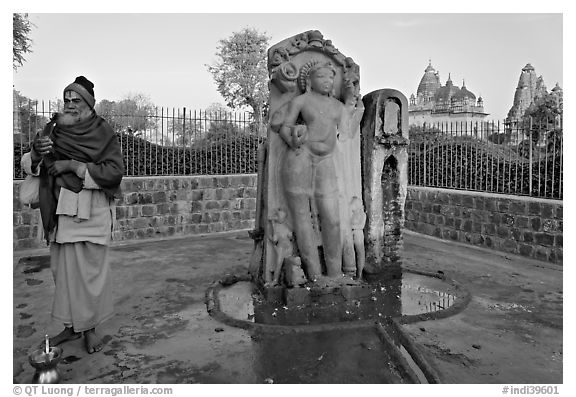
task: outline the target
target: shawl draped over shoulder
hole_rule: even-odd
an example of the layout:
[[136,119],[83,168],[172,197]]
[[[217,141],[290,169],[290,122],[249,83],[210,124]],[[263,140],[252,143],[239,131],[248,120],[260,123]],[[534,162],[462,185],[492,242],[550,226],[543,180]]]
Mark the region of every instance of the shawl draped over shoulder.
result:
[[94,181],[101,187],[108,198],[118,197],[120,193],[120,185],[124,171],[121,149],[116,135],[108,123],[102,118],[93,113],[91,117],[79,123],[72,125],[62,125],[58,123],[58,113],[54,116],[41,132],[42,136],[49,136],[53,142],[53,152],[48,155],[44,156],[40,168],[40,187],[39,192],[40,210],[46,238],[54,229],[57,223],[56,210],[60,188],[63,187],[76,193],[80,192],[83,187],[83,179],[79,178],[74,172],[66,172],[54,177],[48,173],[48,167],[52,162],[60,160],[76,160],[87,164],[87,168]]

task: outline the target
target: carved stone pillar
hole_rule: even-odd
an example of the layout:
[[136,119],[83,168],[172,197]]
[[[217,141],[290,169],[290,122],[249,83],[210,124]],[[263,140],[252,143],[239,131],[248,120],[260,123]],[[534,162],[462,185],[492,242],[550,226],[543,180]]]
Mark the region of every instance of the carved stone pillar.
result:
[[367,218],[365,228],[366,263],[364,272],[369,277],[391,272],[395,273],[399,271],[401,262],[399,252],[402,246],[402,231],[404,224],[404,207],[407,189],[407,166],[408,158],[407,151],[409,126],[408,121],[408,105],[406,97],[399,91],[392,89],[382,89],[370,93],[363,97],[365,110],[361,125],[362,148],[362,169],[363,197]]

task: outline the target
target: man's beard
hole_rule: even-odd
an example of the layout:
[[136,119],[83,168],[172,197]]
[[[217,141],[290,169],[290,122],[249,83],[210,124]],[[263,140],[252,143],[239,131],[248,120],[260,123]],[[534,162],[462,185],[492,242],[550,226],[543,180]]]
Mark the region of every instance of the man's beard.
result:
[[88,118],[91,114],[92,113],[88,111],[80,113],[69,113],[65,112],[61,113],[58,118],[58,124],[66,126],[71,126],[79,123],[83,121]]

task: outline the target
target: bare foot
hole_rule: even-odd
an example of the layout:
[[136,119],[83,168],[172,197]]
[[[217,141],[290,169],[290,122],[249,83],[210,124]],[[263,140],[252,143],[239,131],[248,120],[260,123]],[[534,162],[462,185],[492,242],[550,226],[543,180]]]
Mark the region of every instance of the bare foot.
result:
[[75,332],[72,327],[64,327],[66,328],[57,335],[53,337],[49,338],[49,342],[50,346],[57,346],[61,344],[66,342],[75,340],[81,337],[81,333],[79,332]]
[[101,339],[97,337],[96,332],[95,334],[95,329],[91,329],[89,330],[84,332],[84,339],[85,347],[88,353],[90,354],[101,351],[103,347],[103,343]]

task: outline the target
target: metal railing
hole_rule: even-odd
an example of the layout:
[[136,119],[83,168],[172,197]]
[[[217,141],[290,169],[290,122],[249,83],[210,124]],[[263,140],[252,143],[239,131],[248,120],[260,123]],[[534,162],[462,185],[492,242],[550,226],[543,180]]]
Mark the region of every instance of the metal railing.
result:
[[[122,148],[126,176],[200,175],[253,173],[257,171],[257,148],[264,139],[248,113],[192,111],[185,109],[156,108],[129,112],[118,108],[98,114],[107,120],[117,134]],[[15,106],[14,115],[14,179],[20,179],[24,177],[19,164],[21,156],[28,151],[35,134],[43,128],[53,113],[59,110],[54,103],[38,103]]]
[[[520,120],[512,122],[491,122],[443,123],[411,127],[408,166],[408,181],[409,185],[436,187],[559,199],[563,198],[563,119],[557,118],[553,120]],[[196,111],[161,108],[130,111],[118,108],[100,113],[117,133],[122,147],[126,176],[199,175],[252,173],[257,172],[257,148],[265,139],[248,114]],[[29,145],[37,131],[41,130],[57,107],[52,103],[39,102],[32,105],[14,107],[14,180],[24,177],[19,165],[22,154],[29,150]]]
[[555,119],[536,121],[532,119],[521,120],[510,122],[491,122],[443,123],[411,127],[410,136],[408,171],[408,181],[410,185],[435,187],[529,196],[556,199],[563,199],[563,121],[560,116]]

